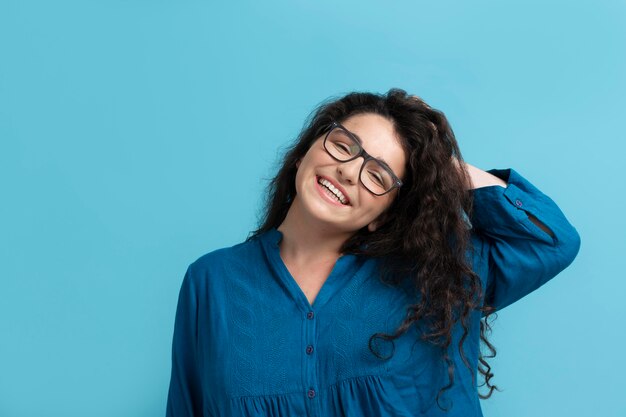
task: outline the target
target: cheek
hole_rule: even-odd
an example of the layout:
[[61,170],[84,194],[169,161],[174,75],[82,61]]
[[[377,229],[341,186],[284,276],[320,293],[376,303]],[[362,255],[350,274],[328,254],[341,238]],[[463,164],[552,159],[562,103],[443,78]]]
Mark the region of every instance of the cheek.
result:
[[315,147],[311,148],[299,162],[298,169],[302,168],[306,170],[311,169],[318,165],[325,163],[327,160],[326,156],[326,152],[322,149],[321,151]]
[[362,195],[361,200],[363,209],[366,216],[371,216],[375,217],[382,213],[390,204],[389,198],[385,196],[375,196],[365,190],[363,191],[368,195]]
[[296,171],[295,182],[296,193],[300,193],[303,179],[303,171],[304,165],[301,164],[301,167]]

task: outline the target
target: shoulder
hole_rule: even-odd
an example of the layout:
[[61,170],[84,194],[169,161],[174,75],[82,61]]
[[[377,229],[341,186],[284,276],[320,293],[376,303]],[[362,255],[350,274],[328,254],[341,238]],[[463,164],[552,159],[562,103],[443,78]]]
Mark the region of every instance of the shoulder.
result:
[[211,251],[200,256],[189,265],[187,273],[193,280],[205,279],[213,275],[228,273],[246,266],[252,262],[257,258],[260,251],[260,243],[256,237],[250,240],[241,242],[231,246],[219,248]]

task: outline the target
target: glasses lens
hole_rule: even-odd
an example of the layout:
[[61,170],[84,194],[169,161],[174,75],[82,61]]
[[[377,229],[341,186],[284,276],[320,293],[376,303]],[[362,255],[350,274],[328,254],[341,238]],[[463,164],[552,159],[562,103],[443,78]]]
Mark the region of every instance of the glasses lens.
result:
[[394,183],[393,177],[389,170],[388,170],[375,160],[368,160],[361,172],[361,180],[366,187],[375,194],[382,194],[388,191],[393,187]]
[[339,160],[348,160],[358,154],[359,146],[347,133],[347,132],[340,128],[334,128],[329,134],[326,143],[326,149],[332,156]]

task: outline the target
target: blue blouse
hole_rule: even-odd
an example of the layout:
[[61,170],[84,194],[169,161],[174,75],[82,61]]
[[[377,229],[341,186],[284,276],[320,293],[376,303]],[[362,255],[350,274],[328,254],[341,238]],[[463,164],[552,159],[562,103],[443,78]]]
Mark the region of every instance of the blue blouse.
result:
[[[367,340],[376,332],[393,333],[405,316],[407,307],[415,302],[405,287],[392,287],[378,279],[376,259],[347,253],[339,258],[311,306],[280,257],[279,244],[283,234],[274,228],[249,241],[203,255],[188,267],[180,289],[173,333],[171,378],[167,402],[167,417],[284,416],[295,417],[374,416],[378,417],[425,416],[482,416],[477,389],[472,376],[478,380],[477,365],[479,349],[480,310],[471,315],[470,332],[464,343],[464,351],[472,367],[471,373],[458,354],[458,342],[462,333],[460,324],[454,329],[451,353],[455,368],[455,384],[440,397],[440,404],[450,409],[447,413],[438,407],[435,398],[440,388],[448,384],[447,367],[441,358],[439,349],[419,339],[416,327],[394,341],[395,349],[390,360],[379,359],[370,352]],[[507,188],[494,185],[474,189],[474,211],[471,218],[474,269],[486,285],[488,303],[501,309],[534,291],[568,266],[577,255],[580,245],[580,236],[555,203],[516,171],[510,168],[487,171],[508,182]],[[553,232],[553,238],[529,219],[527,213],[532,214]],[[378,349],[385,356],[385,345]]]

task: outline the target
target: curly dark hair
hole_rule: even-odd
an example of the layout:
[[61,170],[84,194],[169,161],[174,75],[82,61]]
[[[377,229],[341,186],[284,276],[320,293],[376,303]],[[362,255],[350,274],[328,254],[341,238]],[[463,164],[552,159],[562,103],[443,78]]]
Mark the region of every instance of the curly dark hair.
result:
[[441,348],[442,359],[447,363],[449,383],[440,389],[437,395],[437,404],[442,393],[453,386],[454,380],[454,365],[448,353],[452,340],[453,327],[460,320],[463,331],[458,347],[462,360],[471,372],[471,367],[463,351],[463,344],[469,332],[469,318],[472,310],[481,310],[483,314],[480,324],[480,339],[490,350],[486,356],[480,352],[478,369],[483,376],[489,390],[487,394],[478,394],[483,399],[489,398],[497,386],[489,384],[493,374],[485,358],[493,358],[497,352],[486,336],[492,331],[487,319],[496,310],[482,303],[484,295],[481,280],[468,263],[465,252],[473,249],[466,214],[472,212],[472,194],[466,185],[471,183],[453,132],[443,112],[432,108],[417,96],[408,95],[405,90],[394,88],[383,94],[364,92],[352,92],[338,99],[329,99],[322,103],[312,112],[299,136],[283,156],[281,168],[268,185],[259,228],[251,233],[247,240],[280,225],[285,218],[295,195],[296,162],[306,154],[312,144],[329,129],[332,121],[342,122],[353,115],[369,113],[383,116],[392,123],[407,157],[406,172],[401,191],[386,210],[380,215],[377,229],[372,233],[365,226],[344,242],[341,252],[381,258],[381,280],[394,285],[399,284],[403,277],[411,277],[412,287],[421,297],[420,301],[408,307],[406,317],[393,334],[377,333],[370,337],[369,349],[378,357],[382,357],[372,349],[372,341],[377,338],[393,342],[415,324],[423,328],[420,338]]

